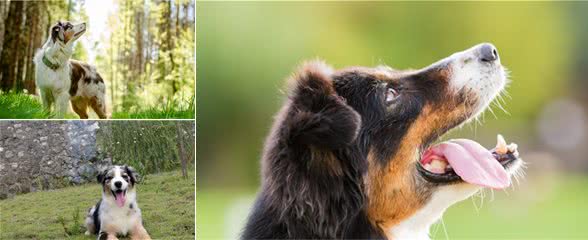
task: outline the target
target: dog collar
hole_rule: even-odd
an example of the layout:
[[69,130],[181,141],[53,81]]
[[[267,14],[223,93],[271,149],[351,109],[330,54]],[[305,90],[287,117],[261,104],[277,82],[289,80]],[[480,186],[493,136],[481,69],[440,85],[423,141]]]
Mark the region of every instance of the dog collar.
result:
[[60,65],[52,63],[49,59],[48,60],[44,54],[42,60],[44,64],[48,67],[53,70],[57,70],[60,66]]

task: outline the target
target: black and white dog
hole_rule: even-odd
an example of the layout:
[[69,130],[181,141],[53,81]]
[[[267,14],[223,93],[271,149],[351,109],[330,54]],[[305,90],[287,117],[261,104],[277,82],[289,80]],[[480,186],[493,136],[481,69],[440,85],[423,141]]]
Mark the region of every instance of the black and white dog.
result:
[[71,101],[73,109],[82,119],[88,118],[87,111],[87,107],[90,106],[100,118],[106,118],[105,99],[105,85],[103,80],[94,67],[86,63],[70,59],[72,55],[75,41],[86,31],[86,23],[74,24],[67,22],[58,22],[50,28],[49,37],[41,49],[36,52],[34,59],[36,74],[36,84],[40,91],[40,95],[44,106],[49,111],[54,103],[55,105],[55,118],[63,118],[68,108],[68,101]]
[[132,240],[144,240],[151,239],[149,235],[143,226],[142,222],[141,211],[137,203],[135,185],[137,182],[137,174],[133,168],[128,166],[113,166],[100,173],[97,177],[98,182],[102,183],[102,199],[93,207],[88,212],[85,223],[87,230],[85,235],[97,234],[99,240],[112,240],[117,239],[117,235],[125,235],[130,234]]

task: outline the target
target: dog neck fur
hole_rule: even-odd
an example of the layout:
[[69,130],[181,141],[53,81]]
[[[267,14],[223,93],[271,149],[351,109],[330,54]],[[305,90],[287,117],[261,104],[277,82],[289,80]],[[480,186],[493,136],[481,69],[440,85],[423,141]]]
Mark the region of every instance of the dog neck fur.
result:
[[476,193],[480,189],[479,187],[467,184],[461,184],[456,186],[449,185],[441,188],[435,192],[429,202],[421,209],[417,211],[414,215],[388,230],[387,234],[389,239],[404,240],[426,240],[430,239],[429,234],[430,227],[440,219],[447,208],[452,205],[458,202],[466,199]]
[[[55,64],[62,66],[72,57],[73,51],[75,41],[72,40],[65,44],[60,41],[55,41],[54,43],[50,37],[43,46],[41,53],[47,56],[45,57]],[[42,57],[42,55],[39,56]]]

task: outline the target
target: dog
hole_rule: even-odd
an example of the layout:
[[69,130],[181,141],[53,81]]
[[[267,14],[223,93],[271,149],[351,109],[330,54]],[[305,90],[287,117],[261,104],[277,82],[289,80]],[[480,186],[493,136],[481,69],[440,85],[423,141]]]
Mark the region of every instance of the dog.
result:
[[146,240],[151,239],[148,233],[143,226],[141,212],[137,202],[136,191],[136,186],[138,175],[132,167],[126,166],[113,166],[101,172],[97,177],[98,182],[102,184],[102,197],[95,206],[89,209],[85,222],[86,230],[85,235],[98,234],[98,240],[113,240],[117,239],[117,235],[125,235],[130,234],[132,240]]
[[42,102],[45,108],[50,111],[53,104],[55,104],[54,115],[57,118],[63,118],[68,108],[68,101],[71,101],[72,107],[75,113],[82,119],[88,119],[87,108],[89,105],[101,119],[106,118],[105,95],[105,85],[103,80],[94,67],[82,62],[70,59],[72,55],[74,44],[78,38],[86,32],[86,23],[73,24],[69,22],[63,22],[59,21],[50,28],[49,37],[41,49],[37,51],[34,58],[35,68],[36,84],[39,89]]
[[262,185],[241,235],[241,239],[428,239],[429,227],[437,221],[448,207],[471,196],[483,187],[501,189],[510,185],[510,178],[520,172],[522,162],[515,143],[508,145],[500,135],[495,149],[488,150],[472,140],[456,139],[434,144],[445,133],[477,117],[505,88],[507,77],[495,47],[487,42],[452,55],[422,69],[402,71],[383,66],[373,68],[355,67],[335,70],[320,61],[312,61],[303,65],[289,80],[288,96],[276,117],[271,131],[265,143],[262,159]]

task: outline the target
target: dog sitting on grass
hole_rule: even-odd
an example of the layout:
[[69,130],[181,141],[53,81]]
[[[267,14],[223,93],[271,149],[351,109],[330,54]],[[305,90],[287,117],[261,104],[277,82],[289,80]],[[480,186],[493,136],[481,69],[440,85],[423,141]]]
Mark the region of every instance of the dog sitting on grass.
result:
[[98,234],[98,240],[113,240],[117,239],[117,235],[121,235],[125,236],[129,234],[132,240],[147,240],[151,239],[149,235],[143,226],[141,212],[137,202],[135,185],[137,182],[137,173],[132,167],[126,166],[113,166],[100,173],[97,177],[98,182],[102,184],[102,197],[95,206],[91,208],[88,212],[85,223],[87,230],[85,235]]

